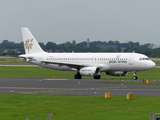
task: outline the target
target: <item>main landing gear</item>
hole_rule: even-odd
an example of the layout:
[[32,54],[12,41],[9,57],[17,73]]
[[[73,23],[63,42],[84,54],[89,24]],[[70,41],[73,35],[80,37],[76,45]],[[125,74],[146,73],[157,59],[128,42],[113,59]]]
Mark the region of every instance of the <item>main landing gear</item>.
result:
[[95,76],[92,77],[95,79],[100,79],[102,77],[99,75]]
[[83,76],[79,73],[75,74],[74,78],[77,79],[81,79],[82,77]]
[[[83,76],[79,73],[75,74],[74,78],[77,79],[81,79],[82,77]],[[100,79],[102,77],[99,75],[95,76],[92,77],[95,79]]]
[[133,76],[134,74],[133,79],[136,80],[139,78],[136,76],[136,72],[138,71],[133,71]]

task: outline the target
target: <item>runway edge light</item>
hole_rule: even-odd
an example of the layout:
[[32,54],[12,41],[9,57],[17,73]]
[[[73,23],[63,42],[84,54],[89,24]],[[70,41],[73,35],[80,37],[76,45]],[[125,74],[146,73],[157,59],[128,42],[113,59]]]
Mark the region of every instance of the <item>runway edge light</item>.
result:
[[110,98],[110,93],[108,92],[104,94],[105,99],[106,98]]

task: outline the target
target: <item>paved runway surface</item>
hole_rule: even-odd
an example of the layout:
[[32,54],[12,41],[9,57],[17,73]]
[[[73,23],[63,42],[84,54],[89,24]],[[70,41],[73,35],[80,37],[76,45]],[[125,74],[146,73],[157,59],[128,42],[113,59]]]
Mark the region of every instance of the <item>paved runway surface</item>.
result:
[[[15,92],[13,93],[32,94],[58,94],[86,95],[104,95],[104,93],[109,92],[112,94],[110,95],[125,95],[130,92],[132,92],[135,94],[133,95],[142,96],[159,96],[160,94],[160,85],[150,85],[122,84],[102,83],[102,81],[123,81],[121,80],[113,80],[103,79],[99,80],[89,79],[82,79],[78,80],[72,79],[51,79],[33,78],[0,78],[0,93],[8,93]],[[144,80],[137,80],[142,82]],[[154,80],[150,80],[148,81],[152,81]],[[156,80],[156,81],[160,81],[160,80]],[[134,80],[130,80],[130,81],[132,81]],[[129,80],[125,80],[128,81],[129,81]]]

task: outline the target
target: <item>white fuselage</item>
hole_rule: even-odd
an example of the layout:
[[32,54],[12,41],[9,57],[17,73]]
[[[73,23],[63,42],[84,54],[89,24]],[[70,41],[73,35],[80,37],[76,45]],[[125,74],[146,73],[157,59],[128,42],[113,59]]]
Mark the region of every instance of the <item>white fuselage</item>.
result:
[[34,60],[29,60],[28,62],[44,67],[60,70],[77,70],[74,66],[83,66],[94,67],[98,67],[100,68],[100,72],[111,71],[142,71],[151,69],[155,67],[155,63],[152,61],[148,59],[148,57],[142,54],[134,53],[42,53],[40,54],[24,54],[26,55],[29,57],[30,57]]

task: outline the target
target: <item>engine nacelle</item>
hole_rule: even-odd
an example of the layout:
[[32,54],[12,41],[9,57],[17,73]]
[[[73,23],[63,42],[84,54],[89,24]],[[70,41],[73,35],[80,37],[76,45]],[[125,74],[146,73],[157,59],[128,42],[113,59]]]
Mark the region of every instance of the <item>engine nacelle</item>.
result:
[[105,73],[108,75],[115,76],[125,76],[129,73],[126,71],[109,71]]
[[95,67],[83,67],[85,68],[81,68],[79,72],[81,75],[88,76],[96,76],[100,74],[100,72],[99,68]]

